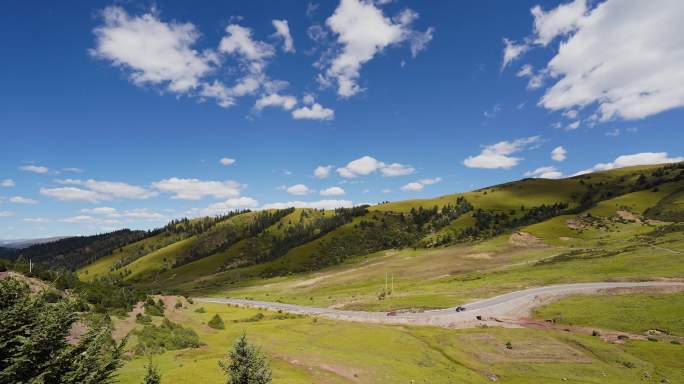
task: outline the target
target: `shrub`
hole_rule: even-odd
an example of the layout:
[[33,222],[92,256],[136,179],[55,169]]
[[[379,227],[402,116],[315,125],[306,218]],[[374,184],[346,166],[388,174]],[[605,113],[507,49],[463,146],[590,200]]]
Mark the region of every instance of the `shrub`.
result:
[[196,311],[194,312],[199,313],[204,313],[207,311],[203,308],[205,307],[200,307],[194,310]]
[[177,300],[174,307],[177,309],[183,308],[182,307],[182,303],[179,299],[178,302]]
[[212,318],[207,324],[210,327],[216,329],[225,329],[225,325],[221,317],[217,314],[215,314]]
[[156,366],[152,364],[151,360],[147,365],[146,368],[147,371],[142,384],[161,384],[161,376],[158,371]]
[[161,353],[167,350],[175,350],[187,348],[196,348],[202,345],[197,334],[193,330],[172,322],[165,318],[160,326],[152,325],[145,325],[142,330],[133,331],[138,340],[138,344],[134,350],[137,355]]
[[263,319],[264,319],[265,316],[260,312],[259,312],[254,315],[248,318],[238,320],[234,320],[235,323],[244,322],[257,322]]
[[506,348],[510,350],[511,349],[513,349],[512,343],[510,341],[508,342],[507,342],[505,346],[506,346]]
[[156,302],[151,298],[148,298],[144,304],[145,314],[152,316],[160,316],[158,317],[164,316],[165,305],[161,299]]
[[136,323],[145,325],[153,323],[152,322],[152,320],[150,316],[141,314],[142,313],[138,313],[136,316]]

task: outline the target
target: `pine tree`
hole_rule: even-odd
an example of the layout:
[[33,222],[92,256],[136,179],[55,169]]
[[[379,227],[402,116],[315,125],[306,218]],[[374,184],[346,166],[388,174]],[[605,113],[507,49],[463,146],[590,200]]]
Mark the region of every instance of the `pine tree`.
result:
[[219,361],[220,366],[228,376],[227,384],[271,384],[271,371],[267,361],[259,349],[249,343],[245,334],[242,334],[235,344],[229,355],[229,361]]
[[153,362],[149,361],[146,367],[147,371],[142,383],[143,384],[160,384],[161,382],[161,376],[158,371],[156,366],[151,363]]
[[78,318],[77,311],[78,305],[74,300],[61,299],[54,303],[48,302],[46,293],[32,294],[27,284],[12,278],[0,280],[0,383],[82,384],[111,383],[115,372],[121,365],[125,340],[117,344],[111,338],[111,327],[105,322],[91,325],[89,330],[76,345],[70,345],[66,340],[72,325]]

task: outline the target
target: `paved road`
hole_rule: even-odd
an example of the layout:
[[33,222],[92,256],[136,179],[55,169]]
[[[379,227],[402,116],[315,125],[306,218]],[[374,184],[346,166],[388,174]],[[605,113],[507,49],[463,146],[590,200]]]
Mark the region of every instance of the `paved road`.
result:
[[403,324],[430,325],[450,327],[470,327],[489,322],[497,322],[497,320],[514,319],[526,316],[534,307],[544,304],[557,297],[579,293],[595,293],[600,290],[615,288],[670,288],[677,287],[684,288],[684,283],[672,282],[599,282],[595,283],[568,284],[547,286],[517,291],[470,303],[464,305],[466,311],[456,312],[454,308],[443,309],[412,313],[404,313],[400,312],[392,315],[385,312],[352,311],[310,307],[298,305],[281,303],[227,298],[198,298],[194,300],[200,302],[229,304],[247,307],[275,310],[297,314],[320,316],[333,319],[372,323]]

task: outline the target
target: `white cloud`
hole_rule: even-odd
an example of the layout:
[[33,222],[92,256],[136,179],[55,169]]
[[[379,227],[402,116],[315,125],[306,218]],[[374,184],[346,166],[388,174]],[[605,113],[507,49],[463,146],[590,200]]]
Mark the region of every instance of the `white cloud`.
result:
[[157,192],[152,191],[142,187],[121,182],[101,181],[90,179],[83,182],[83,185],[92,191],[118,198],[135,199],[147,199],[151,197],[157,196]]
[[526,138],[519,139],[512,141],[502,141],[495,144],[485,146],[481,153],[476,156],[471,156],[465,159],[463,163],[466,167],[473,168],[495,169],[497,168],[508,169],[517,165],[523,158],[510,156],[513,154],[521,152],[529,146],[541,142],[541,136],[533,136]]
[[411,25],[418,15],[414,11],[407,9],[393,18],[386,17],[381,9],[371,2],[363,0],[341,0],[334,13],[326,20],[326,24],[337,37],[339,49],[327,65],[324,82],[337,81],[337,93],[342,97],[350,97],[362,90],[358,83],[361,67],[376,55],[387,47],[401,43],[408,40],[411,44],[412,54],[417,54],[432,38],[433,30],[429,29],[425,32],[417,32],[412,29]]
[[313,173],[316,178],[323,179],[329,177],[329,176],[331,172],[332,168],[331,164],[326,166],[320,166],[316,167]]
[[204,181],[196,179],[189,179],[173,177],[152,183],[152,186],[159,191],[173,194],[172,199],[191,200],[198,200],[208,196],[216,198],[238,198],[243,187],[240,183],[233,181]]
[[418,180],[418,182],[424,185],[431,185],[439,183],[443,180],[441,177],[437,177],[429,179],[424,179]]
[[152,84],[166,84],[169,91],[179,93],[190,91],[198,86],[202,77],[211,72],[213,56],[210,52],[199,53],[193,47],[200,35],[192,23],[162,22],[154,11],[140,16],[130,16],[123,8],[116,6],[109,6],[102,11],[103,24],[95,28],[96,46],[89,52],[96,57],[109,60],[115,65],[132,71],[131,80],[135,85]]
[[48,168],[43,166],[29,165],[24,165],[26,166],[22,166],[18,167],[19,170],[36,173],[40,174],[44,174],[48,172],[49,170]]
[[578,117],[579,113],[577,110],[573,110],[571,109],[564,112],[563,111],[563,116],[569,119],[575,119]]
[[565,160],[567,156],[567,151],[564,147],[560,146],[558,146],[551,151],[551,156],[552,160],[556,161],[561,162]]
[[77,215],[79,216],[68,217],[60,220],[61,222],[70,223],[84,223],[93,222],[97,220],[97,219],[91,216],[83,215]]
[[20,196],[14,196],[9,199],[9,202],[17,204],[36,204],[39,202],[33,199],[27,198]]
[[67,168],[62,168],[62,171],[65,172],[78,173],[82,173],[83,171],[82,169],[74,167],[69,167]]
[[321,196],[338,196],[346,194],[343,188],[335,186],[331,187],[321,190],[320,193]]
[[120,214],[124,217],[136,220],[155,221],[159,221],[167,219],[165,216],[159,213],[147,208],[135,208],[137,209],[127,210]]
[[645,1],[608,0],[601,2],[591,2],[594,8],[588,9],[585,0],[576,0],[543,12],[540,7],[533,8],[535,44],[543,46],[550,44],[556,37],[561,37],[558,50],[545,67],[555,82],[546,89],[539,105],[551,110],[588,109],[595,105],[595,110],[587,112],[597,121],[608,121],[614,119],[632,120],[641,119],[672,109],[684,107],[684,56],[681,52],[684,45],[682,22],[684,18],[684,2],[677,0]]
[[75,202],[76,201],[95,203],[105,200],[112,200],[111,196],[102,194],[94,191],[81,189],[74,187],[60,187],[56,188],[41,188],[40,193],[45,196],[51,197],[63,201]]
[[423,179],[413,182],[408,183],[399,188],[403,191],[409,192],[413,192],[422,191],[425,186],[432,185],[438,183],[442,181],[442,177],[438,177],[434,178],[428,179]]
[[333,209],[343,207],[352,207],[353,205],[352,201],[346,200],[320,200],[311,202],[297,201],[279,202],[266,204],[261,207],[263,209],[282,209],[291,207],[302,208],[325,209]]
[[235,54],[248,60],[252,66],[259,70],[263,69],[264,61],[275,54],[274,48],[269,44],[252,39],[252,33],[250,29],[236,24],[231,24],[226,27],[227,36],[223,37],[219,45],[219,50],[224,53]]
[[646,165],[670,163],[680,162],[684,161],[684,157],[669,157],[668,152],[644,152],[635,154],[618,156],[613,162],[605,163],[599,163],[589,169],[578,172],[575,175],[583,174],[598,171],[602,171],[625,167],[640,165]]
[[299,108],[292,111],[292,117],[295,119],[328,120],[332,120],[334,117],[334,110],[322,106],[318,103],[314,103],[313,105],[309,106],[304,106]]
[[403,191],[420,191],[424,188],[423,184],[416,182],[412,182],[405,185],[400,188]]
[[50,220],[46,218],[40,217],[37,217],[33,218],[24,218],[23,221],[29,223],[37,224],[41,224],[50,222]]
[[556,167],[552,166],[546,166],[544,167],[540,167],[534,170],[525,172],[524,176],[529,177],[549,179],[557,179],[563,177],[563,175]]
[[279,107],[285,110],[291,110],[295,107],[297,103],[297,99],[293,96],[287,95],[282,95],[275,93],[271,93],[273,94],[264,95],[256,101],[254,106],[255,110],[259,111],[267,107]]
[[14,215],[14,212],[10,211],[0,211],[0,217],[10,217]]
[[220,159],[219,162],[221,165],[228,166],[236,163],[236,160],[232,158],[224,157]]
[[407,175],[415,172],[415,168],[409,165],[405,165],[398,163],[391,163],[389,165],[374,158],[366,155],[350,162],[346,166],[337,168],[336,171],[340,176],[347,178],[353,178],[359,176],[366,176],[379,171],[383,176],[390,177]]
[[414,168],[409,165],[405,165],[398,163],[391,163],[393,164],[386,165],[379,168],[382,175],[387,177],[402,176],[411,174],[415,172],[415,168]]
[[16,185],[14,181],[11,179],[5,179],[1,181],[0,182],[0,187],[4,187],[8,188],[13,187]]
[[302,184],[296,184],[286,188],[286,192],[292,195],[305,195],[310,193],[311,191],[306,185]]
[[531,12],[534,18],[534,30],[536,37],[536,43],[546,46],[554,39],[558,36],[564,35],[576,29],[579,22],[587,10],[586,4],[586,0],[574,0],[572,3],[562,4],[551,10],[546,12],[538,5],[532,8]]
[[501,70],[505,69],[505,67],[513,61],[517,59],[529,49],[528,45],[524,43],[523,44],[519,44],[512,40],[505,38],[503,39],[504,45],[503,56]]
[[115,208],[103,206],[102,207],[88,208],[81,209],[81,213],[100,215],[104,215],[112,217],[116,217],[120,216],[118,212]]
[[293,40],[290,33],[289,25],[287,20],[272,20],[272,24],[276,30],[275,35],[283,39],[283,51],[285,52],[294,53],[295,51]]
[[250,197],[240,197],[238,198],[230,198],[225,201],[211,204],[205,208],[194,208],[187,212],[189,216],[212,216],[225,214],[239,209],[254,208],[258,206],[258,201]]
[[578,120],[568,124],[565,129],[568,130],[576,130],[580,125],[580,121]]

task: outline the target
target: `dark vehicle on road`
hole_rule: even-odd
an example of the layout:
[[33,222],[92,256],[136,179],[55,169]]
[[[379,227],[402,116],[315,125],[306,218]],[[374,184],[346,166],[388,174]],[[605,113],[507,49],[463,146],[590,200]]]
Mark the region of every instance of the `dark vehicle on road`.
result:
[[461,306],[459,306],[454,310],[457,312],[461,312],[466,310],[466,308]]

